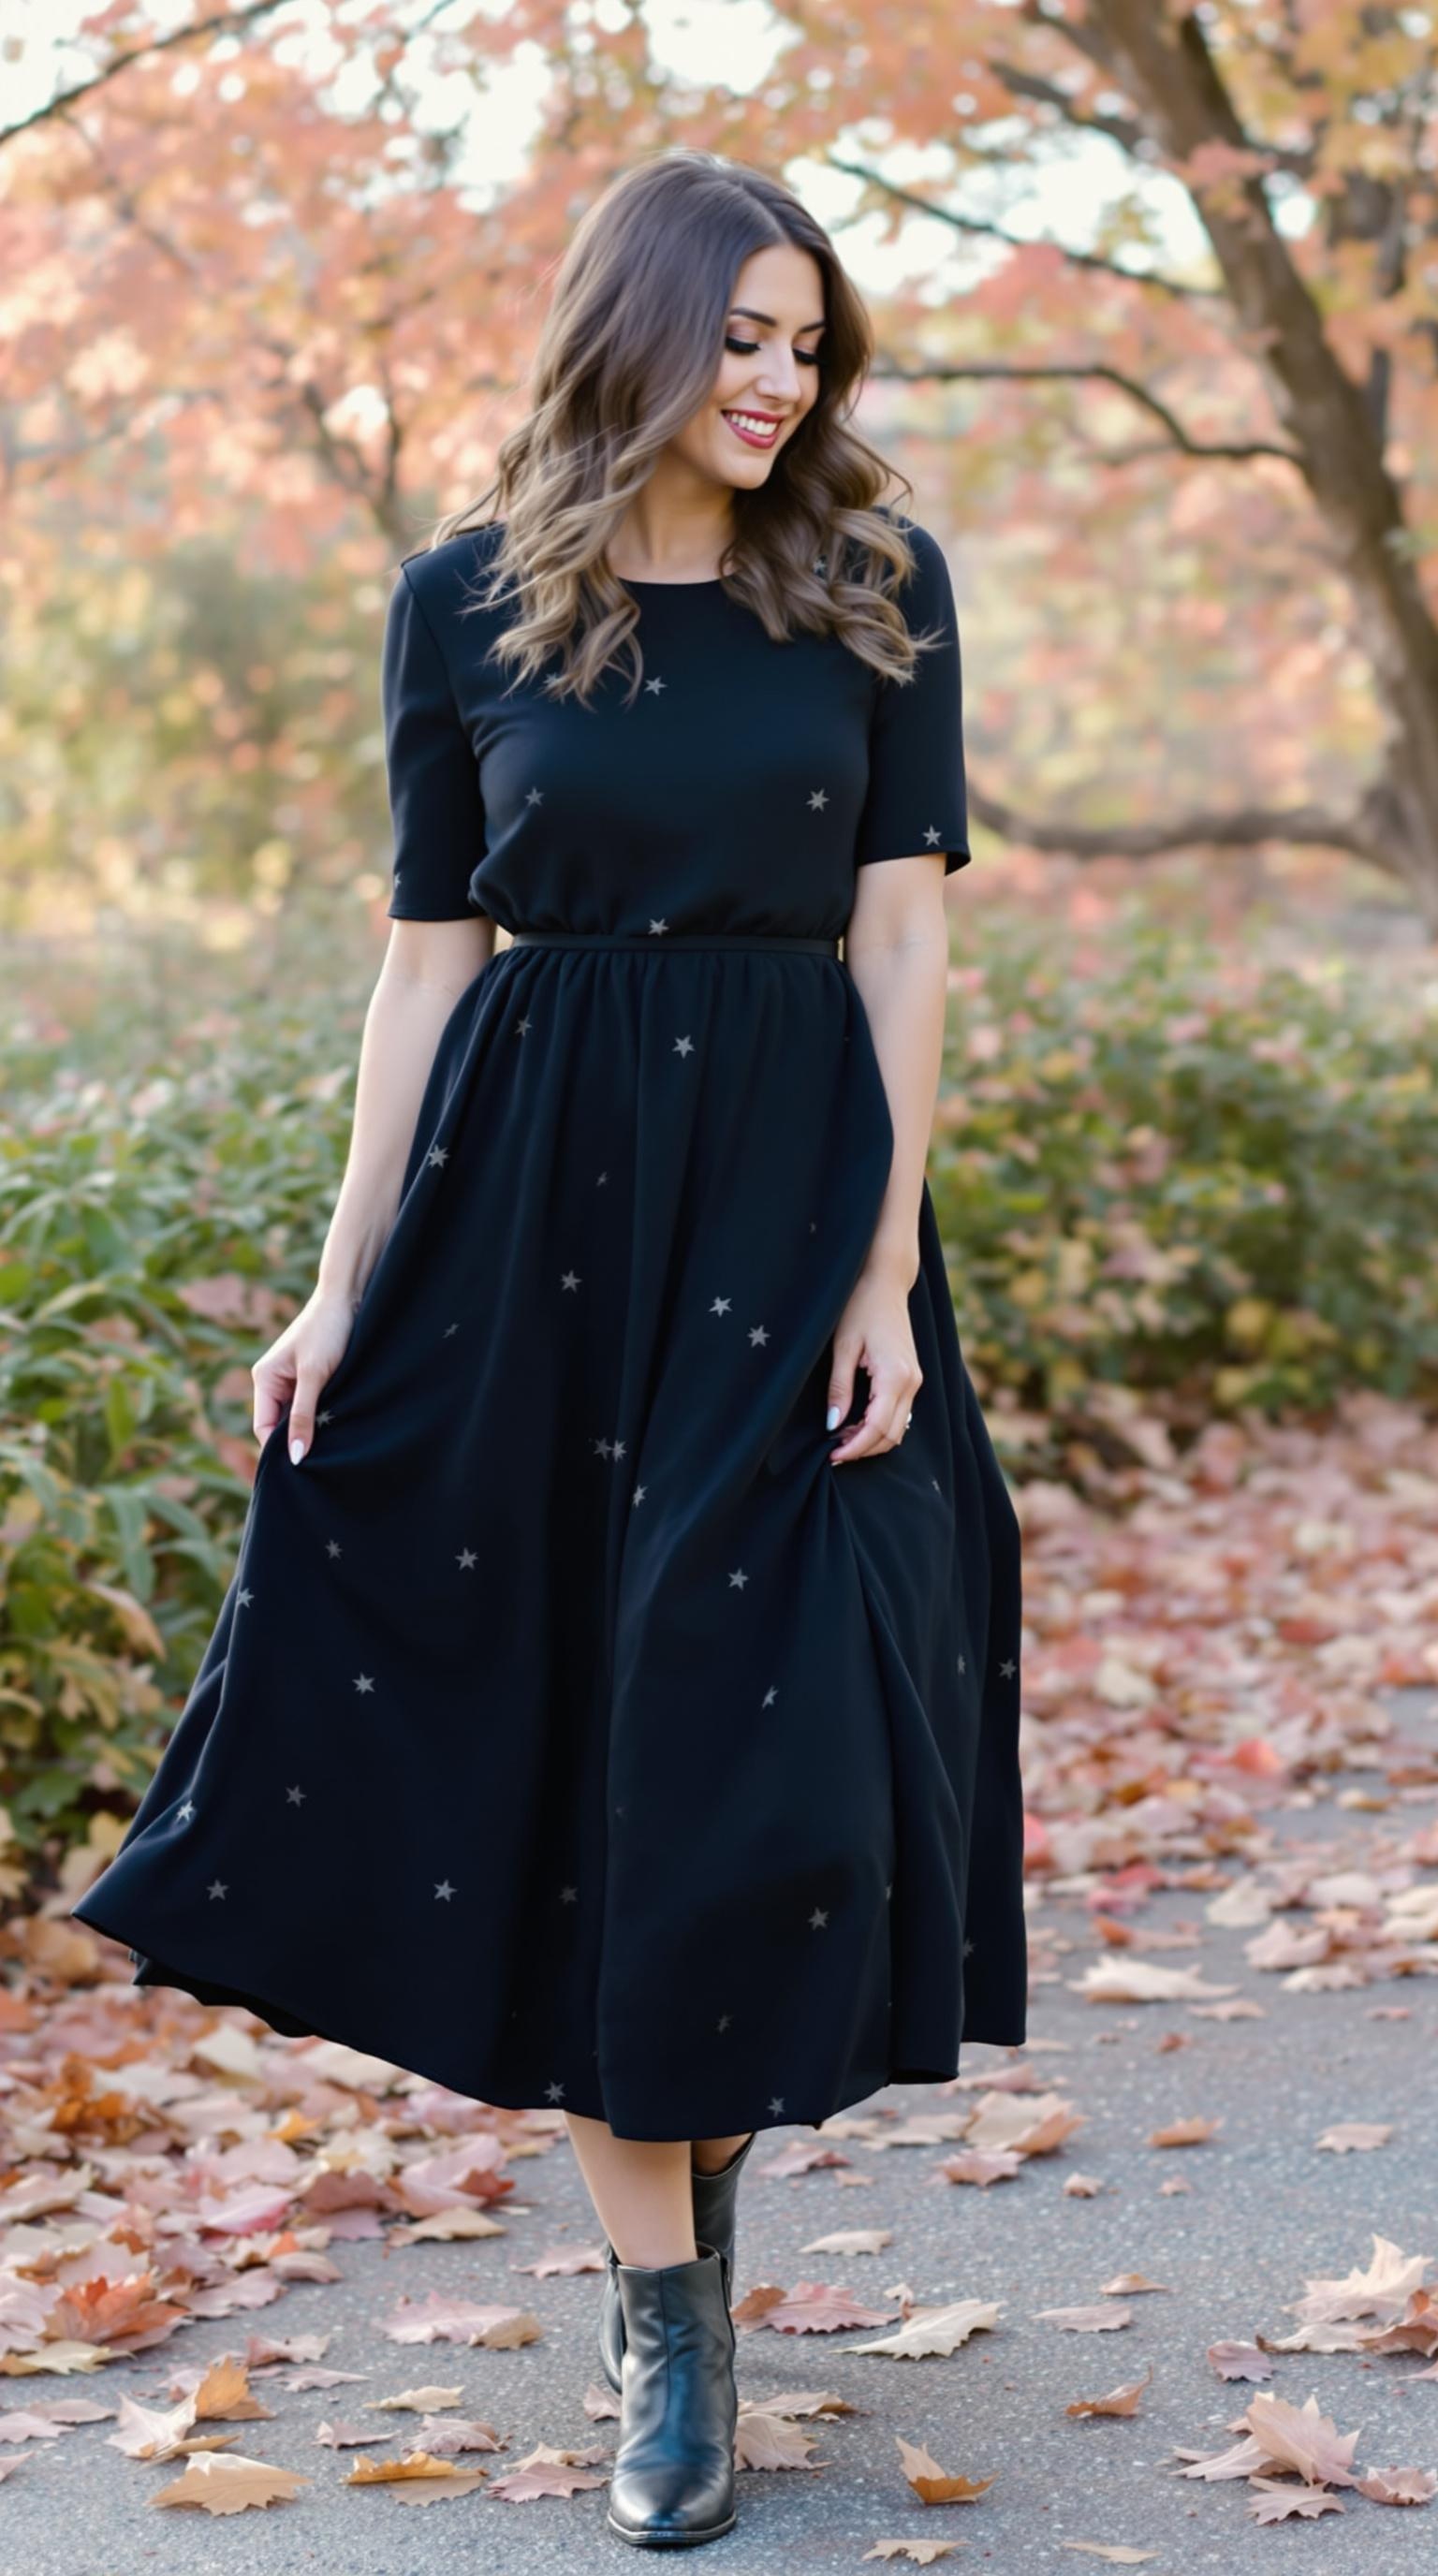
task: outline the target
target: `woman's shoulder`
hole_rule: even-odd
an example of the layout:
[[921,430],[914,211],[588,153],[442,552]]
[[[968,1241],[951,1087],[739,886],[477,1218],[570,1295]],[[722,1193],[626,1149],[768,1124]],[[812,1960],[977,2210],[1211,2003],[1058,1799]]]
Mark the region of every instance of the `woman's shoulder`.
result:
[[418,549],[401,560],[401,572],[427,612],[471,605],[476,598],[483,600],[484,577],[495,553],[505,523],[493,520],[474,528],[462,530],[437,544]]

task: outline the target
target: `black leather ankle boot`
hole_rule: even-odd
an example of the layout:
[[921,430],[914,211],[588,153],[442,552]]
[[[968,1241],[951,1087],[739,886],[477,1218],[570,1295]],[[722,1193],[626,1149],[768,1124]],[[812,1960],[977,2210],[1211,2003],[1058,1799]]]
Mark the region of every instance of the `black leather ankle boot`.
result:
[[700,2244],[695,2260],[656,2268],[617,2264],[617,2282],[624,2327],[619,2440],[611,2475],[608,2526],[625,2540],[640,2545],[692,2545],[720,2536],[735,2524],[735,2335],[728,2303],[724,2264],[713,2246]]
[[[758,2133],[753,2133],[718,2171],[702,2172],[690,2163],[695,2241],[715,2247],[724,2263],[726,2299],[732,2304],[737,2192],[741,2170]],[[612,2245],[605,2239],[606,2271],[602,2282],[598,2333],[601,2367],[611,2387],[618,2391],[624,2343],[623,2314],[617,2287],[618,2258]]]

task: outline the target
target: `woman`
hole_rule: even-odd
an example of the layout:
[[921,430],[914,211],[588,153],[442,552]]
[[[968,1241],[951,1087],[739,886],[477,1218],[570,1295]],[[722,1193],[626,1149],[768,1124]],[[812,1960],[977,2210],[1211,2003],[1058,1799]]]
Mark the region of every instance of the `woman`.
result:
[[822,230],[780,182],[707,153],[673,149],[624,173],[590,209],[557,273],[529,415],[503,444],[492,490],[401,566],[389,609],[382,674],[395,849],[390,938],[361,1047],[353,1141],[312,1298],[253,1369],[259,1460],[235,1575],[188,1703],[119,1852],[73,1911],[129,1946],[139,1979],[246,2005],[283,2033],[323,2032],[497,2105],[561,2107],[609,2247],[600,2350],[622,2398],[609,2523],[636,2543],[702,2542],[734,2522],[732,2267],[737,2176],[759,2128],[823,2120],[888,2083],[951,2078],[963,2036],[1020,2044],[1026,1996],[1017,1734],[1021,1603],[1019,1529],[961,1354],[924,1163],[940,1067],[948,955],[942,884],[968,857],[954,597],[936,540],[878,503],[890,472],[847,422],[872,351],[866,314]]

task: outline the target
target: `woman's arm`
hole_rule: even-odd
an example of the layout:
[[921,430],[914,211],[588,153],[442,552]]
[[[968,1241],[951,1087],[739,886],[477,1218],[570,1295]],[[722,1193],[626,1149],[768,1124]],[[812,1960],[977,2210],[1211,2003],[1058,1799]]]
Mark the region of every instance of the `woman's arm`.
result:
[[918,1219],[942,1059],[949,953],[943,857],[914,855],[858,868],[855,902],[845,934],[845,961],[861,996],[882,1075],[895,1138],[890,1175],[865,1264],[836,1333],[829,1396],[829,1428],[844,1416],[852,1402],[854,1370],[861,1361],[872,1384],[864,1419],[830,1453],[836,1463],[892,1447],[902,1438],[914,1393],[922,1383],[906,1303],[919,1271]]
[[346,1166],[321,1253],[316,1287],[307,1303],[253,1368],[255,1437],[263,1442],[290,1400],[290,1456],[297,1462],[311,1447],[319,1395],[345,1348],[353,1312],[395,1219],[406,1161],[438,1040],[459,996],[494,952],[494,924],[481,916],[449,921],[392,920],[388,946],[366,1014],[357,1071],[355,1106]]

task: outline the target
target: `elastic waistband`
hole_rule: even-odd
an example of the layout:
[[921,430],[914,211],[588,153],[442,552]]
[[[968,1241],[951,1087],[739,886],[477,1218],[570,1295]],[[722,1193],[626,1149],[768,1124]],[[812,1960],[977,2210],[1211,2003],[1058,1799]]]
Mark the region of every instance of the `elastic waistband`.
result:
[[642,951],[654,955],[676,949],[701,950],[768,950],[786,953],[809,953],[838,958],[838,938],[816,938],[787,935],[680,933],[615,934],[522,930],[511,933],[512,944],[579,949],[601,948]]

